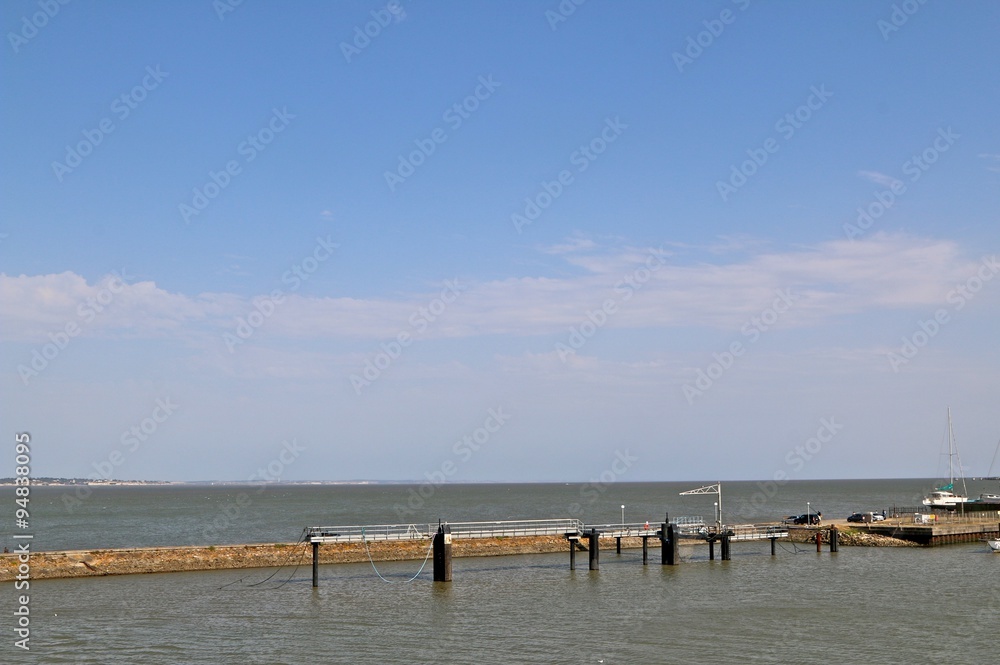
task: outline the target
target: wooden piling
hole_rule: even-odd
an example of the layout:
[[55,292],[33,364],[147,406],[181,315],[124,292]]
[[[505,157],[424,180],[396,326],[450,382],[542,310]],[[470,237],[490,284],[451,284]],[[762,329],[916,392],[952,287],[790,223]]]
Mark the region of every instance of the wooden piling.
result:
[[835,525],[831,527],[829,536],[830,542],[830,552],[834,553],[838,552],[839,540],[839,533],[837,528]]
[[771,539],[770,537],[771,551],[771,556],[776,556],[776,538],[772,537]]
[[318,588],[318,582],[319,548],[320,542],[312,542],[312,588]]
[[648,565],[648,536],[643,534],[642,539],[642,551],[643,565]]
[[621,555],[621,537],[617,535],[616,540],[616,553],[617,555]]
[[588,535],[589,545],[589,570],[599,570],[599,535],[596,529],[592,529]]
[[728,532],[722,536],[721,552],[722,556],[721,557],[723,561],[727,561],[731,560],[731,547],[730,536]]
[[821,553],[822,549],[822,531],[816,531],[815,537],[816,541],[816,549],[817,553]]
[[433,541],[433,578],[435,582],[452,582],[452,539],[449,525],[444,525],[439,525],[438,531],[435,535]]
[[570,550],[570,570],[572,571],[576,569],[576,551],[577,543],[574,538],[569,538]]
[[708,539],[709,551],[709,560],[714,562],[715,558],[715,543],[713,539]]

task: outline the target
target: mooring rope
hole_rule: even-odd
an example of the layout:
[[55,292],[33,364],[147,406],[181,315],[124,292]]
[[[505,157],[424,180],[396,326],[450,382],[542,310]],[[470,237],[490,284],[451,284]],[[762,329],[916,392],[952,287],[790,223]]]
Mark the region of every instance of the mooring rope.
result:
[[373,568],[377,575],[382,581],[390,583],[405,582],[411,582],[417,578],[421,573],[430,557],[433,546],[433,538],[432,538],[423,562],[415,575],[406,580],[391,580],[384,578],[375,565],[368,546],[364,527],[362,527],[361,532],[366,553]]
[[[282,563],[275,571],[265,578],[257,582],[250,584],[244,584],[243,587],[256,587],[270,580],[279,572],[291,564],[286,563]],[[294,548],[298,545],[309,545],[303,535],[290,549],[289,553],[286,556],[286,560],[290,558],[294,555]],[[236,580],[219,587],[218,590],[222,590],[242,582],[251,575],[246,575]],[[292,574],[296,571],[301,564],[302,559],[309,548],[304,547],[298,561]],[[284,580],[277,588],[284,585],[289,580]]]
[[[793,549],[790,553],[795,554],[805,553],[811,551],[807,548],[799,548],[793,541],[787,541],[792,545]],[[787,552],[789,551],[785,544],[779,542],[778,544],[783,550]]]

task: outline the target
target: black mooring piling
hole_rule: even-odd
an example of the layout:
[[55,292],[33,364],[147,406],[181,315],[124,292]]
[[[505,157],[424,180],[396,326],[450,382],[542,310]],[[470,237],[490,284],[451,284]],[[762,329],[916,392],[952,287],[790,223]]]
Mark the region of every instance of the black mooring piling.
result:
[[665,523],[662,525],[661,538],[661,565],[676,565],[680,563],[679,550],[679,543],[674,525]]
[[599,570],[599,535],[596,529],[591,529],[588,535],[589,547],[589,570]]
[[314,541],[311,543],[312,547],[312,587],[318,587],[318,576],[319,554],[319,547],[320,543]]
[[727,532],[723,534],[721,541],[721,558],[723,561],[727,561],[731,560],[731,549],[730,534],[731,533]]
[[435,582],[452,582],[452,548],[450,527],[446,524],[440,526],[434,537],[433,544],[433,578]]
[[830,530],[829,541],[830,539],[830,552],[834,553],[838,552],[839,540],[839,535],[838,530],[836,526],[832,526]]
[[714,562],[715,558],[715,543],[713,538],[709,538],[708,542],[709,548],[709,560]]
[[776,556],[776,538],[772,537],[771,539],[770,537],[771,549],[771,554],[772,556]]
[[617,535],[616,540],[616,553],[617,555],[621,555],[621,537]]
[[648,535],[642,535],[642,547],[643,565],[648,565]]
[[569,540],[570,548],[570,570],[572,571],[576,569],[576,555],[577,541],[575,537],[571,537],[567,540]]

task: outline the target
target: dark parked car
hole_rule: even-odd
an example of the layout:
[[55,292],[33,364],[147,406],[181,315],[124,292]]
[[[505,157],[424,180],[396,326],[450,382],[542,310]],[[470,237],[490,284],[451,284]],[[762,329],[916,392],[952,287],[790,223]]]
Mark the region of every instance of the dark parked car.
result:
[[822,518],[821,513],[811,513],[807,514],[803,514],[795,517],[793,523],[797,525],[803,525],[807,524],[812,525],[816,525],[820,524]]
[[855,512],[846,518],[846,522],[863,522],[867,521],[866,519],[866,515],[862,513]]

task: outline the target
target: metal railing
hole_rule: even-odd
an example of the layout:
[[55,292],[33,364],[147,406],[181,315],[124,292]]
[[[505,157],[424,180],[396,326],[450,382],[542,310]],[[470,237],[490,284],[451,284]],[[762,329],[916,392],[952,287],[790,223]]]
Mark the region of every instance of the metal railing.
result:
[[[914,523],[916,514],[933,515],[932,520],[928,523],[971,523],[986,522],[1000,519],[1000,510],[992,511],[963,511],[961,507],[951,510],[937,508],[933,509],[928,506],[895,506],[885,511],[886,520]],[[876,525],[884,522],[882,521],[872,523]]]
[[683,536],[702,535],[709,529],[703,517],[699,516],[682,516],[670,520],[670,524],[674,525],[675,529],[679,535]]
[[585,532],[595,529],[601,533],[604,537],[633,537],[652,536],[657,534],[661,526],[661,523],[640,522],[638,523],[614,523],[599,525],[595,525],[587,524],[582,527]]
[[374,541],[381,541],[416,540],[430,538],[437,530],[437,524],[397,524],[393,525],[355,525],[306,527],[306,540],[313,542],[359,542],[363,540]]
[[[452,538],[473,538],[560,535],[582,531],[584,527],[578,519],[555,519],[477,522],[447,522]],[[438,524],[423,524],[364,525],[320,526],[306,528],[306,539],[310,542],[342,542],[418,540],[432,537],[438,530]]]
[[584,529],[584,525],[577,519],[565,518],[567,519],[551,519],[529,520],[482,522],[452,522],[446,523],[450,528],[452,538],[516,537],[521,536],[562,535],[568,533],[578,533]]
[[788,531],[787,527],[774,525],[760,525],[744,524],[724,527],[730,532],[730,539],[736,541],[759,540],[764,540],[772,538],[784,538],[788,537]]

